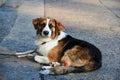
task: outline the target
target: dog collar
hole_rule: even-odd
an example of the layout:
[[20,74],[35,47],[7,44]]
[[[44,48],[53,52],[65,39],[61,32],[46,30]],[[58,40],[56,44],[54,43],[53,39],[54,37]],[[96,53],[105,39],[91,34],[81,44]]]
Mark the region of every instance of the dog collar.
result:
[[40,44],[42,45],[47,44],[45,43],[47,42],[43,42],[43,43]]

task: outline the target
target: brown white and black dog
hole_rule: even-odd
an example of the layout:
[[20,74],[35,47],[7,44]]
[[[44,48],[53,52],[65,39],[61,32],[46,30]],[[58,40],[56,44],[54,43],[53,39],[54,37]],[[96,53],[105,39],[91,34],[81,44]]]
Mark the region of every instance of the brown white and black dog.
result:
[[[37,38],[36,42],[37,48],[34,52],[35,53],[34,58],[34,60],[38,62],[38,63],[42,63],[46,64],[51,63],[53,64],[49,66],[43,66],[41,71],[39,72],[42,74],[57,74],[59,75],[68,73],[85,72],[89,72],[97,69],[101,67],[101,53],[98,48],[97,48],[93,45],[85,41],[76,39],[72,37],[64,32],[63,33],[64,27],[60,22],[59,23],[56,19],[45,17],[41,17],[39,18],[33,19],[33,24],[36,31],[37,37]],[[27,53],[32,53],[32,51],[27,51],[29,52],[21,53],[21,54],[26,54],[27,56]],[[20,53],[17,53],[19,55]]]

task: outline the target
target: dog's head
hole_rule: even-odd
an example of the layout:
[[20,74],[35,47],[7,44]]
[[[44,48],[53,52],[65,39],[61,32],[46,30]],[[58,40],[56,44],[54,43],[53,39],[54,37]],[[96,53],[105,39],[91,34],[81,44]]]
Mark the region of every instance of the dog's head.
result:
[[59,22],[55,19],[51,18],[39,17],[41,18],[37,18],[33,19],[33,24],[36,31],[36,34],[42,36],[43,37],[52,38],[52,39],[56,38],[59,34],[64,28],[64,26]]

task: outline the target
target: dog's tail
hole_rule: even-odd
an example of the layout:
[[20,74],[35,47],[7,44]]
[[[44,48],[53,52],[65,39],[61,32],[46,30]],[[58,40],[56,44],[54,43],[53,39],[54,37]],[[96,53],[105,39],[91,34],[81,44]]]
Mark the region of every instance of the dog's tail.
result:
[[51,69],[51,70],[54,74],[61,75],[69,73],[76,73],[85,72],[89,72],[97,69],[101,67],[101,64],[96,64],[98,65],[90,66],[85,66],[77,67],[79,66],[75,67],[77,66],[71,66],[67,67],[63,66],[58,66]]

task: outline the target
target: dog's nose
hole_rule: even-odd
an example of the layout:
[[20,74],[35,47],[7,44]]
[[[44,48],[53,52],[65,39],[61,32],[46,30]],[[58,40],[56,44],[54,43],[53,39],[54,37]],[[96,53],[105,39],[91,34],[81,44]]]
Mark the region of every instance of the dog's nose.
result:
[[49,31],[43,31],[44,36],[45,35],[48,35],[49,33]]

